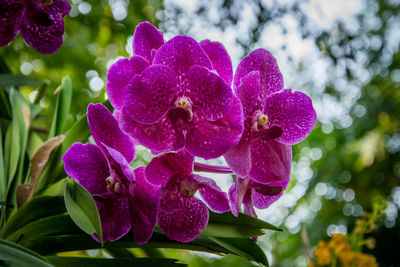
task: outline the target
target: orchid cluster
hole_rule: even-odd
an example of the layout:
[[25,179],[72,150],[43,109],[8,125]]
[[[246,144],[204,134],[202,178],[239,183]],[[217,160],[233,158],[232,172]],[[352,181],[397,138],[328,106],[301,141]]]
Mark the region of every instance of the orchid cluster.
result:
[[[134,241],[140,244],[149,241],[156,223],[169,238],[182,242],[190,242],[199,236],[207,225],[210,210],[220,213],[231,211],[237,217],[243,203],[245,213],[257,217],[254,207],[264,209],[281,196],[289,182],[292,153],[291,146],[303,140],[316,124],[316,115],[310,98],[302,93],[283,88],[283,79],[275,59],[269,52],[259,48],[240,61],[234,76],[230,58],[224,47],[219,43],[206,40],[199,43],[190,37],[178,36],[165,43],[162,32],[148,22],[138,24],[133,39],[133,57],[118,60],[108,71],[107,93],[114,110],[113,114],[102,104],[89,104],[87,115],[89,127],[96,145],[76,143],[67,151],[63,158],[67,174],[76,180],[92,194],[99,210],[104,240],[116,240],[132,229]],[[194,174],[194,170],[236,174],[236,180],[227,192],[223,192],[213,179]],[[148,165],[132,169],[130,165],[135,157],[135,144],[148,148],[155,156]],[[223,156],[229,167],[208,165],[195,162],[196,157],[214,159]],[[198,191],[201,199],[194,196]]]
[[63,42],[64,26],[63,17],[69,14],[71,7],[67,0],[0,0],[0,46],[5,46],[12,42],[18,33],[20,32],[25,43],[41,53],[48,54],[56,52],[61,46]]

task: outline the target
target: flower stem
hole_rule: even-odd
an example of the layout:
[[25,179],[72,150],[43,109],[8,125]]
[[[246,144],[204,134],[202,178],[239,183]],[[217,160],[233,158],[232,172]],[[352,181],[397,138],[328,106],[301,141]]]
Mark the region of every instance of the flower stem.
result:
[[232,172],[232,171],[229,167],[221,166],[217,166],[204,164],[202,163],[194,162],[194,170],[197,171],[207,172],[216,173],[220,173],[231,174]]

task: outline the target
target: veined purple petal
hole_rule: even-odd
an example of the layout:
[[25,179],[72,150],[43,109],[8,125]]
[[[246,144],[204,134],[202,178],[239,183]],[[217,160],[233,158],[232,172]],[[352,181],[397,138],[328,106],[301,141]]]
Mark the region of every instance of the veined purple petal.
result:
[[151,184],[160,186],[169,180],[172,176],[177,175],[180,177],[186,177],[190,175],[193,171],[194,157],[185,151],[182,150],[176,153],[169,153],[163,154],[152,159],[150,163],[147,166],[145,172],[145,177]]
[[224,157],[228,165],[232,170],[233,172],[241,177],[246,177],[249,175],[251,168],[252,165],[251,158],[250,141],[249,141],[242,137],[242,138],[238,144],[227,151],[224,155]]
[[133,121],[130,116],[126,109],[122,109],[120,116],[120,126],[123,131],[128,134],[134,138],[142,145],[150,149],[152,152],[154,154],[171,151],[178,151],[184,147],[184,136],[181,130],[176,130],[168,116],[162,117],[160,121],[152,124],[143,124]]
[[193,106],[199,108],[204,116],[208,120],[215,121],[221,118],[228,113],[232,106],[233,100],[233,94],[231,88],[217,75],[204,67],[196,65],[191,67],[188,76],[189,85],[188,90],[185,95],[190,97],[191,101],[193,102]]
[[[170,194],[164,197],[160,203],[160,207],[157,213],[157,223],[161,230],[171,239],[186,243],[192,241],[199,236],[207,225],[209,216],[208,210],[205,204],[200,200],[192,196],[187,196],[179,192],[174,195]],[[167,212],[164,210],[172,210],[171,212]],[[164,205],[168,207],[163,207]]]
[[148,61],[144,58],[140,56],[134,56],[130,58],[124,58],[119,60],[110,67],[107,74],[107,94],[111,104],[116,109],[121,109],[123,105],[124,97],[124,92],[126,87],[129,83],[135,74],[139,74],[149,65]]
[[50,6],[44,6],[40,3],[35,1],[24,1],[25,6],[23,14],[18,22],[18,27],[25,42],[40,53],[49,54],[56,52],[61,46],[63,42],[64,26],[63,15],[69,14],[69,9],[70,7],[67,1],[63,0],[55,0]]
[[69,14],[71,9],[71,6],[67,0],[52,0],[52,4],[44,8],[48,11],[54,13],[58,13],[62,16],[65,16]]
[[23,11],[23,7],[18,0],[4,0],[0,2],[0,46],[0,47],[5,46],[12,42],[16,36],[18,32],[18,26],[17,28],[18,22]]
[[198,113],[194,113],[194,115],[192,123],[188,129],[186,135],[186,144],[185,148],[193,155],[207,159],[216,158],[224,154],[232,147],[238,143],[243,132],[243,111],[239,100],[235,96],[234,98],[231,110],[222,118],[214,122],[207,120]]
[[123,174],[127,179],[130,183],[131,182],[135,181],[135,175],[133,170],[123,155],[118,151],[112,148],[107,146],[108,145],[103,144],[105,148],[108,152],[112,159],[118,164],[118,168],[120,168]]
[[291,146],[282,144],[274,140],[259,139],[252,142],[251,147],[252,167],[249,176],[255,181],[261,183],[268,183],[280,181],[290,178],[291,165],[292,153]]
[[295,144],[301,142],[311,131],[315,124],[317,119],[315,110],[313,108],[311,99],[306,94],[299,92],[293,92],[289,89],[286,89],[271,95],[266,99],[265,106],[265,111],[272,125],[277,125],[282,128],[282,135],[276,139],[279,142],[286,144]]
[[267,51],[263,49],[256,49],[243,59],[239,64],[236,71],[234,78],[234,88],[238,88],[240,85],[242,77],[253,71],[259,71],[264,95],[269,95],[282,89],[283,89],[283,78],[276,61],[274,57]]
[[255,211],[253,204],[253,195],[250,193],[252,192],[248,190],[245,195],[243,199],[244,211],[244,213],[254,217],[256,218],[258,217]]
[[142,22],[137,25],[134,35],[133,40],[133,52],[135,55],[139,55],[147,59],[151,64],[155,51],[164,44],[163,33],[154,26],[148,22]]
[[199,43],[211,61],[213,67],[228,86],[231,86],[233,77],[232,64],[229,56],[226,50],[222,44],[218,42],[212,42],[208,40],[204,40]]
[[241,78],[240,83],[235,89],[235,93],[239,98],[242,104],[245,116],[252,116],[258,110],[263,110],[264,98],[262,92],[260,76],[260,71],[252,71]]
[[215,181],[209,178],[203,177],[199,175],[192,175],[191,178],[195,180],[198,184],[199,188],[198,189],[203,199],[209,208],[214,211],[219,213],[228,212],[230,209],[229,201],[226,193],[222,191]]
[[134,170],[136,178],[136,182],[133,197],[129,197],[130,203],[130,214],[133,236],[136,243],[141,244],[147,243],[151,236],[155,227],[157,210],[159,203],[159,187],[154,186],[148,183],[145,178],[145,167],[139,167]]
[[123,109],[125,109],[132,119],[140,123],[149,124],[159,121],[170,109],[174,107],[174,103],[177,97],[176,93],[178,89],[177,84],[177,78],[175,73],[170,67],[163,65],[151,65],[144,70],[141,75],[135,75],[131,81],[127,86],[125,90],[125,97]]
[[[103,240],[104,242],[109,241],[113,241],[118,239],[125,235],[131,228],[130,217],[129,203],[127,197],[120,197],[119,195],[111,194],[108,198],[104,198],[100,200],[95,200],[96,205],[98,209],[102,226]],[[94,236],[95,239],[99,241],[98,237]]]
[[243,202],[244,197],[248,189],[249,178],[243,178],[237,177],[235,182],[233,183],[228,192],[230,205],[231,207],[231,211],[234,216],[238,216],[240,209],[241,206]]
[[104,105],[100,104],[90,104],[88,107],[87,117],[90,131],[97,145],[107,154],[107,150],[104,149],[103,144],[104,144],[120,152],[126,159],[128,163],[132,162],[135,156],[135,151],[134,146],[131,140],[127,135],[123,133],[119,127],[118,123],[111,113]]
[[166,65],[172,68],[178,76],[186,75],[191,67],[195,65],[200,65],[212,70],[212,65],[208,57],[204,51],[197,42],[193,39],[189,37],[183,36],[177,36],[167,42],[159,48],[154,58],[153,63]]
[[282,196],[285,189],[286,189],[289,182],[289,179],[284,179],[284,180],[265,185],[260,184],[257,186],[262,187],[282,187],[281,192],[277,194],[273,194],[275,193],[274,191],[272,195],[270,194],[266,194],[266,192],[262,192],[262,190],[259,190],[253,189],[252,193],[253,195],[253,203],[256,208],[263,209],[268,208],[271,204],[277,200]]
[[76,180],[93,195],[94,194],[99,194],[108,193],[107,189],[106,178],[110,175],[110,171],[107,160],[101,150],[97,146],[90,144],[75,143],[68,149],[62,158],[65,170],[68,175]]

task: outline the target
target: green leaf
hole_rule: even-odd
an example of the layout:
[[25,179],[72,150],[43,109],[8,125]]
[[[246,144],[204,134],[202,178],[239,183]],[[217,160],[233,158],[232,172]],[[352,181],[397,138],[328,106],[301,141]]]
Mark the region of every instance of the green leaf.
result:
[[63,197],[54,197],[44,196],[35,198],[28,202],[10,217],[2,230],[1,234],[5,238],[19,229],[23,227],[30,222],[34,221],[47,216],[60,214],[61,213],[65,213],[66,211]]
[[174,266],[188,266],[185,264],[177,263],[177,260],[173,259],[163,258],[115,258],[111,259],[97,258],[73,257],[67,257],[49,256],[45,258],[53,264],[58,267],[68,267],[83,266],[87,267],[110,266],[132,266],[141,267],[139,266],[148,267],[157,267],[161,266],[165,267]]
[[266,266],[269,266],[269,264],[266,256],[262,249],[258,246],[255,242],[248,238],[218,238],[210,237],[211,240],[230,251],[230,252],[239,256],[247,258],[247,259],[256,261]]
[[10,165],[8,177],[8,187],[9,189],[13,180],[16,168],[18,165],[18,169],[16,178],[15,185],[22,183],[24,169],[25,153],[26,148],[27,144],[28,134],[30,122],[30,107],[24,96],[19,92],[12,88],[11,88],[9,96],[12,109],[12,117],[10,137],[12,145],[9,152],[11,157],[10,161]]
[[[3,136],[2,132],[2,128],[0,126],[0,201],[4,201],[5,199],[6,189],[7,185],[6,182],[4,165],[3,150],[3,140],[2,136]],[[1,226],[1,221],[0,224]]]
[[217,237],[253,237],[260,236],[264,234],[262,230],[258,228],[244,225],[232,225],[225,223],[209,223],[202,233],[202,235],[206,236]]
[[6,87],[17,86],[15,87],[22,86],[26,86],[39,87],[42,83],[40,80],[24,76],[11,74],[9,73],[0,73],[0,87]]
[[71,103],[72,93],[72,87],[70,78],[67,76],[63,78],[60,87],[60,92],[57,91],[58,94],[57,97],[54,115],[53,119],[48,138],[49,139],[57,135],[63,134],[68,115]]
[[64,198],[66,207],[69,214],[74,222],[85,232],[89,234],[97,234],[102,244],[102,232],[100,218],[96,205],[91,195],[87,190],[77,183],[72,179],[69,182],[67,179],[65,190]]
[[21,228],[9,236],[8,235],[7,240],[14,242],[20,242],[24,240],[28,240],[33,238],[37,238],[49,235],[54,235],[61,234],[59,235],[70,234],[74,234],[82,232],[79,229],[71,219],[69,215],[65,214],[61,214],[47,217],[34,221]]
[[278,231],[282,231],[281,229],[273,225],[261,220],[243,213],[239,213],[239,217],[235,217],[231,212],[223,213],[218,213],[210,212],[210,214],[209,223],[218,224],[226,224],[233,225],[241,227],[242,226],[253,227],[259,229],[273,230]]
[[38,254],[28,249],[11,242],[4,240],[0,239],[0,258],[3,262],[5,266],[30,266],[35,267],[52,266],[42,257]]

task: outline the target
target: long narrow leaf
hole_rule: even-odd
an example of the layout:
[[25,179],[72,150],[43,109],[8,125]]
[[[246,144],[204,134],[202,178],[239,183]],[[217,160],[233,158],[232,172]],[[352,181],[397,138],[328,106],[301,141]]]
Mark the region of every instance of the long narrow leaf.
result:
[[[136,248],[138,247],[143,248],[147,247],[152,248],[165,248],[184,249],[207,252],[219,254],[224,253],[231,253],[230,251],[212,241],[208,238],[204,237],[200,237],[189,243],[182,243],[168,239],[164,234],[157,233],[153,233],[153,235],[149,242],[143,245],[139,245],[133,242],[132,235],[133,234],[129,233],[124,237],[117,241],[104,243],[104,248]],[[80,234],[76,235],[63,235],[55,236],[37,237],[26,240],[22,240],[20,244],[37,252],[43,255],[53,254],[58,252],[82,250],[95,249],[101,248],[100,244],[87,234]]]
[[227,224],[231,225],[252,227],[260,229],[265,229],[269,230],[282,231],[281,229],[273,225],[261,220],[243,213],[239,213],[239,217],[235,217],[232,213],[229,212],[225,213],[218,213],[210,212],[210,214],[209,223],[220,224]]
[[28,249],[11,242],[4,240],[0,239],[0,258],[6,266],[22,266],[43,267],[47,267],[45,266],[51,267],[51,265],[42,257],[38,254]]
[[83,266],[87,267],[110,266],[124,266],[147,267],[158,267],[162,266],[165,267],[188,266],[185,264],[177,263],[177,260],[173,259],[163,258],[115,258],[111,259],[97,258],[71,257],[67,257],[47,256],[47,260],[53,264],[58,267],[68,267]]
[[14,87],[21,86],[27,86],[38,87],[42,84],[40,80],[24,76],[7,73],[0,73],[0,87],[7,87],[16,86]]
[[269,264],[266,256],[262,249],[258,246],[255,242],[248,238],[216,238],[210,237],[211,240],[227,249],[232,253],[258,262],[265,266],[269,266]]
[[32,222],[21,228],[9,236],[8,235],[7,240],[14,242],[19,242],[24,240],[28,240],[32,238],[37,238],[50,235],[65,234],[74,234],[82,232],[79,229],[67,214],[63,215],[58,215],[46,217]]
[[60,214],[66,212],[64,201],[63,197],[51,197],[46,196],[35,198],[27,203],[10,217],[2,230],[1,234],[5,238],[19,229],[23,227],[30,222],[48,216]]
[[70,78],[67,76],[63,78],[60,87],[60,91],[58,92],[55,109],[54,115],[48,138],[51,138],[57,135],[63,134],[71,103],[72,93],[72,87]]

